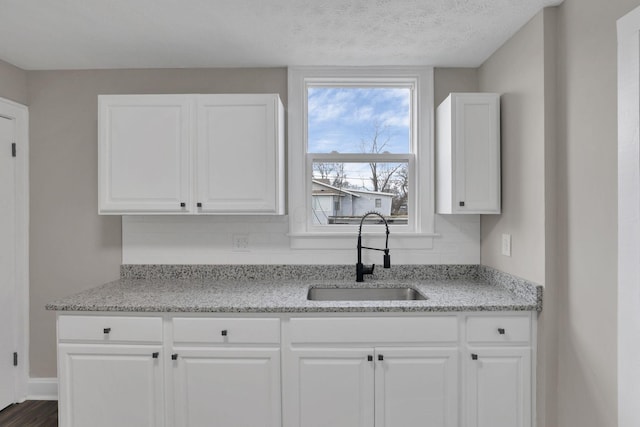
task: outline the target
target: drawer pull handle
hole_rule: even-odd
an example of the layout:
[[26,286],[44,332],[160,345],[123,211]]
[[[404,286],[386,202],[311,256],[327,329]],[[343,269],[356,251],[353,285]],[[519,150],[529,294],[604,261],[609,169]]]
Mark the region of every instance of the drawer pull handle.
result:
[[384,360],[384,356],[381,354],[379,354],[378,357],[378,361],[382,361]]
[[202,203],[201,202],[197,202],[197,206],[198,208],[202,208]]
[[222,330],[221,333],[222,336],[226,336],[228,335],[228,331],[226,330]]
[[504,335],[505,333],[505,329],[503,328],[498,328],[498,332],[500,335]]
[[152,354],[152,358],[154,359],[158,359],[159,355],[159,352],[153,352]]
[[471,354],[472,361],[473,360],[478,360],[478,355],[476,354]]
[[176,359],[177,361],[178,356],[179,355],[175,353],[171,355],[171,359],[175,361]]
[[181,209],[182,208],[186,207],[186,203],[185,202],[181,202],[180,205]]
[[373,357],[372,355],[368,355],[367,358],[368,361],[371,362],[373,361]]
[[104,334],[109,334],[111,332],[111,328],[104,328],[103,331]]

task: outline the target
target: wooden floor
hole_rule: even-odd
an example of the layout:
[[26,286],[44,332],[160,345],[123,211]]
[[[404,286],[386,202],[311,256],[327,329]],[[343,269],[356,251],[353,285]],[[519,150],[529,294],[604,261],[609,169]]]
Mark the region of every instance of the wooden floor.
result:
[[57,406],[57,401],[37,401],[33,400],[17,404],[11,405],[0,412],[0,426],[5,427],[58,427]]

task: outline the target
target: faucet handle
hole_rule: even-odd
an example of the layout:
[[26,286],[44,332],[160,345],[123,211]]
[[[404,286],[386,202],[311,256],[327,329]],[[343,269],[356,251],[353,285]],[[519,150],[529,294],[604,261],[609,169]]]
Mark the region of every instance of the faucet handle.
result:
[[386,252],[383,257],[383,268],[387,269],[391,267],[390,254],[387,252]]

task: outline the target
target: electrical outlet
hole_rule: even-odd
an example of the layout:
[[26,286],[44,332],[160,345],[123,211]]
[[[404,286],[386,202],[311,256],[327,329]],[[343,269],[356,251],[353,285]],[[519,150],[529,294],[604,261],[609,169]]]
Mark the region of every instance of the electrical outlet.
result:
[[249,252],[249,234],[232,234],[232,250],[235,252]]
[[511,255],[511,235],[509,234],[502,234],[502,255],[510,257]]

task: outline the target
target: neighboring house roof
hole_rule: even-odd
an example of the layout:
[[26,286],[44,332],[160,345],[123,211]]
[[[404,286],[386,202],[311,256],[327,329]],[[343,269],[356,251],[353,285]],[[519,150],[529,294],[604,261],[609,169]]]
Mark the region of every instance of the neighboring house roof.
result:
[[393,197],[394,195],[393,193],[379,192],[363,190],[350,189],[349,191],[356,193],[367,194],[373,195],[384,196]]
[[361,197],[359,194],[354,194],[356,190],[347,190],[330,185],[317,180],[312,180],[312,184],[323,187],[325,188],[320,190],[321,189],[312,190],[312,194],[317,195],[337,195],[341,196],[350,195],[356,197]]
[[379,192],[364,190],[353,189],[351,188],[347,190],[343,188],[336,187],[318,180],[312,180],[312,184],[326,188],[321,190],[312,190],[312,194],[319,195],[338,195],[342,196],[347,195],[351,195],[355,197],[361,197],[360,194],[378,195],[381,196],[393,197],[395,195],[393,193]]

